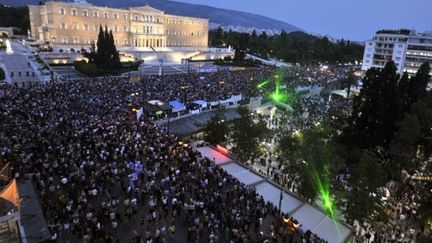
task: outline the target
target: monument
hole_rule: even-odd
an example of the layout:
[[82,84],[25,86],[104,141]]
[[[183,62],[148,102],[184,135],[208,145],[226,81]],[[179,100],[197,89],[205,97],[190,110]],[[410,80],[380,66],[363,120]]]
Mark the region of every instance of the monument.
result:
[[14,53],[14,51],[12,49],[11,44],[9,39],[7,39],[5,43],[6,45],[6,54],[10,54],[9,55]]

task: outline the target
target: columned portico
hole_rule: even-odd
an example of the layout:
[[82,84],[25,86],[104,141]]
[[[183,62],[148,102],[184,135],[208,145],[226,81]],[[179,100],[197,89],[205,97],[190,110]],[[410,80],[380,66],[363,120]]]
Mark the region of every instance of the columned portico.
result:
[[161,47],[166,47],[166,37],[161,35],[150,35],[136,34],[132,36],[132,42],[134,45],[134,47],[156,47],[154,48]]

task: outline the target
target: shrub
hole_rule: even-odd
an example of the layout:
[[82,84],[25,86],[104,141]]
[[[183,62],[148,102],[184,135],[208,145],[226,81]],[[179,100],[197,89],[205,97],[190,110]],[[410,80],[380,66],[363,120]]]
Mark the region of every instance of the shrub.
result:
[[98,70],[96,65],[91,63],[88,63],[84,61],[77,61],[73,63],[76,70],[88,76],[93,77],[97,76],[98,74]]

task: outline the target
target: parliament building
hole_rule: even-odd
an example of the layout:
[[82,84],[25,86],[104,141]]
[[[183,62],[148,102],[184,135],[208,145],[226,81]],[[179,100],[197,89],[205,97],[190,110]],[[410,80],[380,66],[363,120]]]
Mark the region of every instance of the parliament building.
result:
[[133,7],[126,9],[121,9],[95,6],[90,4],[83,0],[76,0],[73,2],[47,2],[42,5],[29,5],[29,11],[32,39],[47,42],[54,46],[75,46],[78,48],[84,48],[89,47],[92,42],[97,42],[100,26],[105,27],[112,31],[117,47],[154,48],[174,47],[204,48],[208,47],[208,19],[180,16],[165,14],[164,12],[146,5],[141,7]]

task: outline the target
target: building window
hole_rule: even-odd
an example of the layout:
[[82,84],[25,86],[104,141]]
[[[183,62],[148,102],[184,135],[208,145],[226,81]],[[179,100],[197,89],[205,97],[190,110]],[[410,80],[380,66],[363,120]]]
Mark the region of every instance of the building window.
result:
[[85,23],[84,26],[84,30],[87,31],[88,31],[88,24]]
[[98,31],[99,26],[98,25],[94,25],[94,31]]
[[78,30],[78,23],[75,22],[73,25],[73,30]]
[[63,22],[63,24],[62,22],[60,28],[63,29],[67,29],[67,27],[66,23]]
[[77,14],[77,10],[76,9],[72,9],[71,13],[72,11],[72,15],[76,16]]
[[114,19],[118,19],[118,15],[116,13],[112,16],[114,16]]
[[115,32],[118,32],[118,26],[115,26],[114,29]]
[[126,14],[123,15],[124,20],[127,20],[128,18]]
[[68,38],[66,37],[62,37],[62,41],[63,45],[64,43],[68,43]]
[[154,16],[150,15],[150,22],[153,22],[153,17]]
[[123,26],[124,33],[125,32],[129,31],[128,30],[127,26]]
[[60,14],[63,15],[65,15],[65,9],[63,8],[60,9]]
[[98,18],[98,16],[99,16],[97,11],[94,11],[93,13],[93,17]]
[[138,15],[135,15],[135,21],[139,21],[139,19]]
[[88,17],[88,10],[84,10],[83,12],[83,16],[86,17]]
[[73,37],[73,42],[74,44],[78,44],[79,42],[79,38],[77,37]]
[[104,13],[104,18],[107,19],[108,19],[109,15],[108,13]]

